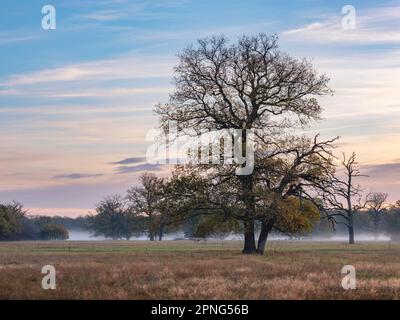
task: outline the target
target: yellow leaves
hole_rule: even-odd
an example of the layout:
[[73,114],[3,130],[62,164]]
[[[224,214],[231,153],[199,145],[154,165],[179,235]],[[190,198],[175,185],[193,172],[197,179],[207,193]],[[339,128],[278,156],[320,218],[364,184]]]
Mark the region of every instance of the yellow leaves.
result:
[[307,200],[302,200],[296,197],[287,197],[289,198],[282,199],[277,202],[277,215],[276,215],[278,219],[277,224],[281,230],[290,233],[296,233],[303,232],[311,230],[315,222],[319,220],[320,216],[320,213],[318,209],[311,201]]

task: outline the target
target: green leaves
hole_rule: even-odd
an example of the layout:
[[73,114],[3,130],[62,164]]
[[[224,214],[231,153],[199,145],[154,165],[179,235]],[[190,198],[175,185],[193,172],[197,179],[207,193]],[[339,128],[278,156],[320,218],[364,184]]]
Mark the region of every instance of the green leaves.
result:
[[21,204],[15,202],[7,204],[0,204],[0,240],[13,240],[18,239],[19,235],[21,234],[23,230],[22,221],[25,217],[25,212]]

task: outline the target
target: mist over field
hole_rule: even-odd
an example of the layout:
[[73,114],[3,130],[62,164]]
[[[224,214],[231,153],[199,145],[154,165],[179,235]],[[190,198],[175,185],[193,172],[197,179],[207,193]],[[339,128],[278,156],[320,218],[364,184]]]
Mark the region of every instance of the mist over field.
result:
[[[324,236],[315,236],[293,237],[285,236],[276,234],[272,234],[269,239],[273,241],[300,241],[333,242],[346,242],[349,236],[344,233],[335,234]],[[94,236],[87,231],[81,230],[69,230],[69,241],[105,241],[111,240],[101,236]],[[358,242],[388,242],[392,241],[391,237],[383,233],[379,234],[376,236],[372,233],[356,233],[355,237]],[[175,240],[177,241],[185,238],[183,232],[164,234],[163,240]],[[243,236],[239,234],[233,234],[222,239],[220,238],[211,237],[207,239],[212,241],[219,240],[229,241],[236,240],[243,240]],[[144,235],[137,237],[132,237],[131,241],[147,241],[148,237]]]
[[[111,239],[106,239],[105,237],[99,236],[94,236],[87,231],[81,230],[69,230],[69,240],[74,241],[102,241],[109,240]],[[163,240],[174,240],[178,238],[182,238],[184,237],[183,233],[175,233],[173,234],[166,234],[163,238]],[[144,235],[142,236],[136,237],[132,237],[131,240],[136,240],[147,241],[148,237]]]

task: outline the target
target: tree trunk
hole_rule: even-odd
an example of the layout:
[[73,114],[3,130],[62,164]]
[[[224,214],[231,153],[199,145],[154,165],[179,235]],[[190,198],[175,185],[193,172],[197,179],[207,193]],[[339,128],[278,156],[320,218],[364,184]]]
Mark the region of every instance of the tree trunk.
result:
[[269,234],[272,229],[273,225],[272,221],[271,223],[262,222],[261,231],[259,237],[257,247],[257,252],[259,255],[263,255],[264,253],[268,237]]
[[159,241],[162,241],[162,239],[164,231],[164,225],[162,224],[160,224],[158,238]]
[[353,244],[355,243],[354,238],[354,228],[349,226],[348,230],[349,232],[349,244]]
[[253,177],[250,175],[246,176],[241,176],[241,180],[243,196],[243,202],[245,206],[244,229],[244,247],[242,251],[243,254],[251,254],[256,253],[256,248],[254,228],[255,206],[253,191]]
[[349,244],[353,244],[355,243],[354,238],[354,231],[353,218],[352,214],[349,215],[348,224],[349,240]]
[[244,229],[245,227],[244,236],[244,247],[242,251],[243,254],[251,254],[256,253],[255,235],[254,232],[254,220],[250,221],[245,221]]
[[150,241],[154,241],[155,239],[153,232],[150,232],[149,235]]

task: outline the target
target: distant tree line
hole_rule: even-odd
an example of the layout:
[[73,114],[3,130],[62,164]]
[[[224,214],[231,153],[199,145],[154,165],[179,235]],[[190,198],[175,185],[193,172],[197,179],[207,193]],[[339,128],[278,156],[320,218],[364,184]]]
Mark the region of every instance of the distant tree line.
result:
[[0,241],[34,240],[65,240],[69,238],[68,227],[69,226],[79,223],[79,219],[53,217],[32,217],[28,216],[21,203],[13,202],[12,203],[0,204]]
[[[225,219],[219,215],[208,212],[197,214],[189,214],[178,211],[156,210],[161,201],[160,194],[157,201],[153,197],[169,184],[164,179],[158,178],[152,174],[144,174],[141,178],[145,185],[128,190],[126,197],[118,196],[107,197],[96,206],[96,214],[74,218],[68,217],[28,216],[22,205],[16,202],[5,204],[0,204],[0,241],[33,240],[65,240],[69,238],[69,230],[89,231],[93,236],[101,236],[112,240],[129,239],[133,237],[146,235],[149,240],[162,240],[165,234],[181,232],[186,239],[201,238],[224,238],[230,235],[236,235],[242,232],[244,226],[232,219]],[[392,204],[387,202],[387,193],[368,193],[364,206],[353,213],[353,228],[359,233],[368,233],[376,236],[381,235],[389,236],[394,241],[400,241],[400,200]],[[334,215],[340,212],[332,210],[318,219],[313,219],[311,224],[304,228],[289,229],[276,233],[294,238],[303,237],[324,237],[348,233],[348,221],[345,217]],[[133,203],[129,203],[134,193],[135,195],[140,191],[142,201],[151,199],[152,209],[146,208],[147,214],[142,213],[143,203],[137,200]],[[261,233],[261,226],[256,224],[256,231]],[[190,206],[186,206],[184,210],[191,211]],[[330,217],[335,217],[335,221],[331,221]],[[176,206],[170,210],[177,210]]]

